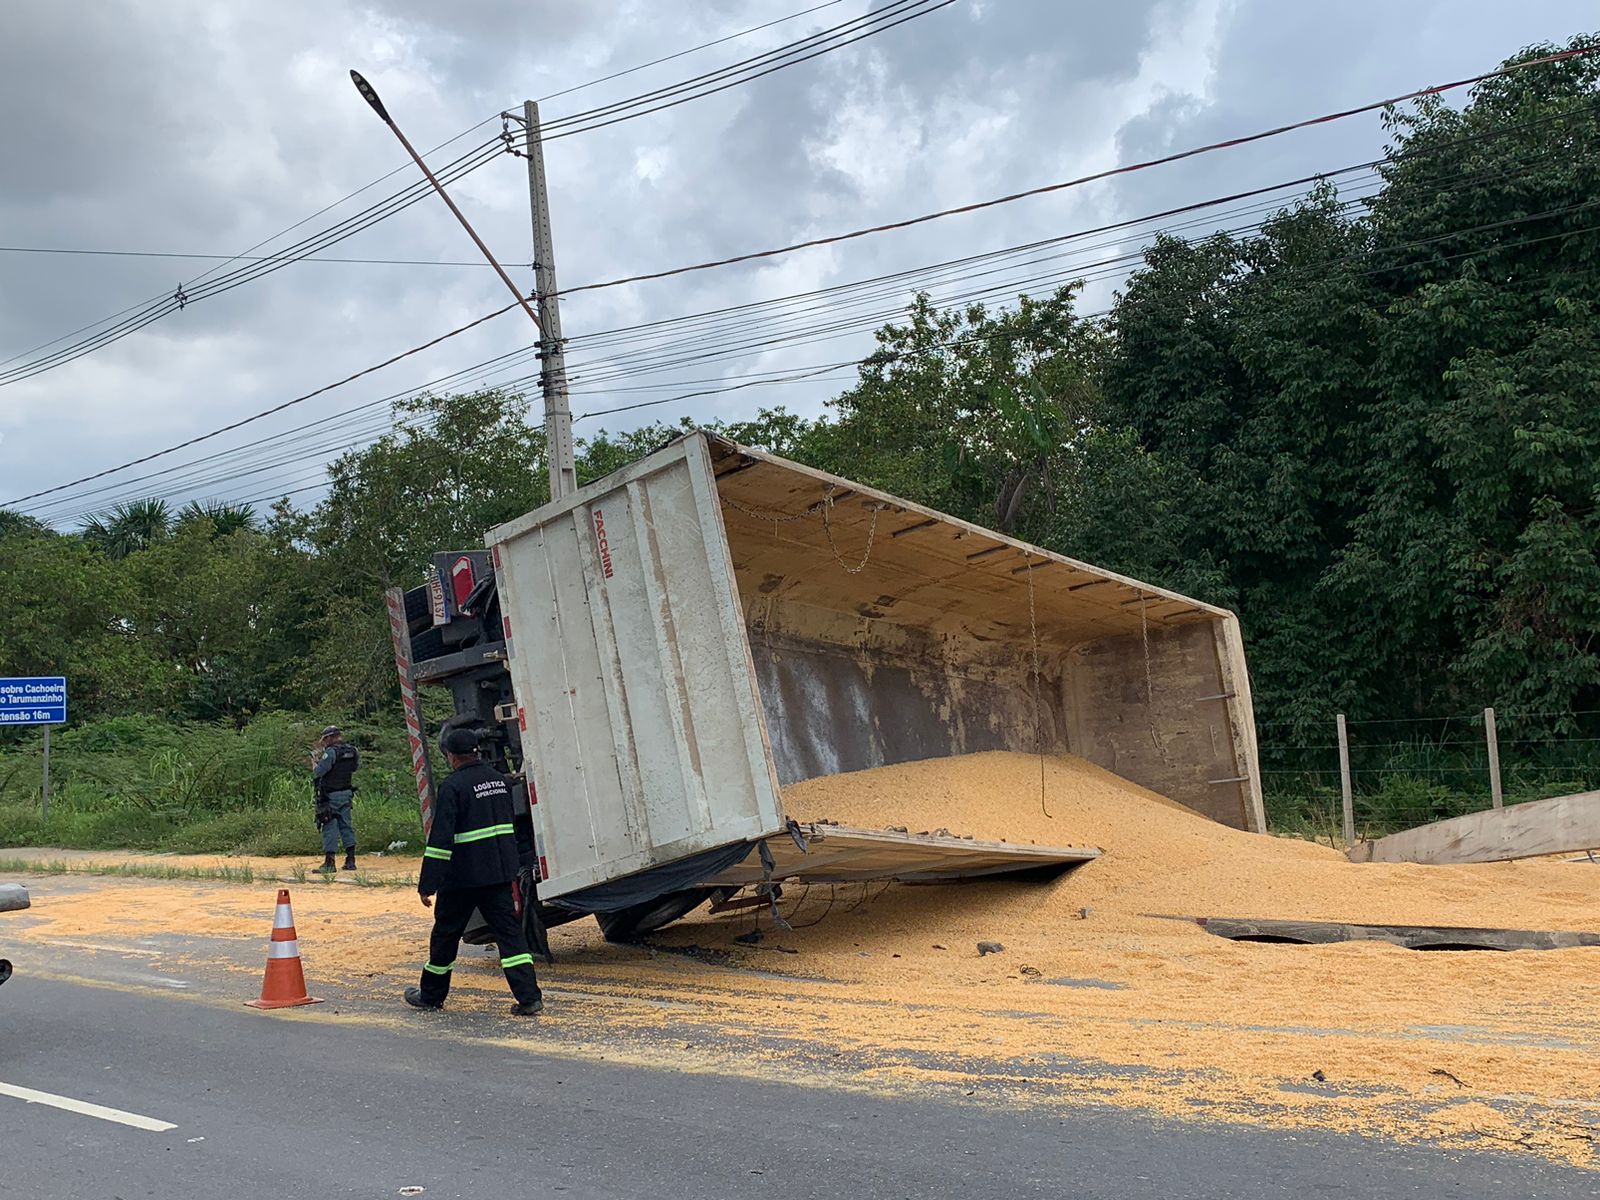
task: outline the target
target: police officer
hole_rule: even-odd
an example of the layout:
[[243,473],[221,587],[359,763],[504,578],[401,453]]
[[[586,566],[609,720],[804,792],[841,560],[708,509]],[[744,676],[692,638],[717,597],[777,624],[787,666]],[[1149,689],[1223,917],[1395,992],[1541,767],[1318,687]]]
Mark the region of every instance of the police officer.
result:
[[511,793],[505,776],[479,759],[477,734],[460,727],[447,730],[440,742],[453,771],[439,789],[417,888],[424,906],[434,908],[435,919],[420,986],[405,989],[404,1001],[415,1008],[439,1009],[450,990],[451,974],[462,935],[475,908],[480,912],[497,939],[501,965],[516,1001],[511,1012],[520,1015],[536,1015],[543,1007],[532,955],[513,901],[512,885],[520,866],[514,826]]
[[359,766],[359,754],[354,746],[343,741],[340,728],[330,725],[323,730],[321,740],[323,753],[313,767],[313,777],[316,794],[316,817],[326,858],[318,871],[331,874],[335,869],[335,854],[342,843],[346,852],[342,870],[353,871],[357,869],[352,814],[354,790],[353,777]]

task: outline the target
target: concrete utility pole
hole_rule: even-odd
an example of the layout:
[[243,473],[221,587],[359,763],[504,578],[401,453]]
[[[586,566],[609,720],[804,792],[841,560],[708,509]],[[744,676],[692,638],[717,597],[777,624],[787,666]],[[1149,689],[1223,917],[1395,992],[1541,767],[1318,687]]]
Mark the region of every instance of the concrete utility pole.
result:
[[524,104],[525,150],[528,165],[537,302],[540,328],[541,389],[544,403],[551,500],[559,500],[577,490],[572,424],[559,311],[559,304],[538,105],[530,100]]

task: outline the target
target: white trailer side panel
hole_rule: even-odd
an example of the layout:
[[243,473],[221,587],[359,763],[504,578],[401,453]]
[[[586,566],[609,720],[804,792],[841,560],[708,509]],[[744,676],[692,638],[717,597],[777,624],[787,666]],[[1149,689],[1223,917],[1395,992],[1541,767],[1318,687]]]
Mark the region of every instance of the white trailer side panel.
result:
[[705,441],[692,437],[551,505],[489,532],[510,636],[509,669],[521,704],[542,871],[541,897],[548,899],[713,848],[778,832],[783,822],[747,638]]

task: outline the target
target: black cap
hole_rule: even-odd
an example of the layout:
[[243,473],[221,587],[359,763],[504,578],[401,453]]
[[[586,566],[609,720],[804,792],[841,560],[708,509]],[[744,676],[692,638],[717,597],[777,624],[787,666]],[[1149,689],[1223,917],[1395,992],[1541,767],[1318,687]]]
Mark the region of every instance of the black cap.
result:
[[479,737],[475,731],[464,727],[456,727],[445,732],[440,739],[440,744],[443,750],[452,754],[463,755],[477,753],[479,746]]
[[339,727],[335,725],[329,725],[322,730],[321,737],[324,738],[341,735],[341,731]]

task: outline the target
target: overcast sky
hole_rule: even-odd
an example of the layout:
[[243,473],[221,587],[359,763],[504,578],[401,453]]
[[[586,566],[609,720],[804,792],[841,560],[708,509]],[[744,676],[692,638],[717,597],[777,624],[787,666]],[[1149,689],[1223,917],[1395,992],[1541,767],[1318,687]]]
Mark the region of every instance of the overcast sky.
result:
[[[1334,6],[1255,0],[957,0],[951,5],[848,47],[703,99],[551,142],[546,149],[560,283],[565,288],[823,236],[1043,184],[1482,72],[1523,46],[1600,28],[1600,13],[1583,0],[1353,0]],[[419,149],[491,120],[429,160],[441,164],[500,132],[499,111],[800,11],[820,0],[538,0],[204,3],[199,0],[9,0],[0,44],[0,240],[6,247],[237,255],[405,163],[402,150],[350,87],[348,68],[366,73]],[[359,370],[504,305],[509,297],[438,200],[429,198],[326,251],[330,256],[468,265],[302,262],[186,307],[101,350],[0,390],[0,504],[194,437]],[[606,362],[628,347],[583,344],[596,332],[848,282],[1044,238],[1353,163],[1382,152],[1383,129],[1369,116],[998,208],[773,260],[569,297],[562,310],[578,413],[806,371],[860,357],[872,344],[866,331],[648,372],[649,361]],[[80,514],[135,494],[258,500],[285,490],[311,505],[321,460],[380,429],[387,397],[530,345],[532,325],[515,311],[401,363],[220,438],[26,508],[68,525]],[[0,356],[14,369],[63,336],[196,285],[213,260],[26,253],[0,250]],[[718,69],[867,12],[865,0],[840,0],[808,14],[542,104],[546,123]],[[501,153],[451,189],[521,287],[532,288],[526,167]],[[807,381],[755,386],[579,423],[578,434],[656,419],[736,417],[779,402],[812,414],[849,379],[844,370]],[[269,253],[353,214],[418,177],[412,166],[254,252]],[[727,332],[675,331],[661,354],[726,349]],[[784,336],[804,326],[762,312],[737,337]],[[272,436],[282,441],[148,480],[141,477]],[[905,295],[883,293],[843,311],[863,318],[901,305]],[[516,360],[470,380],[527,377],[534,364]],[[1115,279],[1091,287],[1083,308],[1103,306]],[[983,285],[945,281],[936,294]]]

